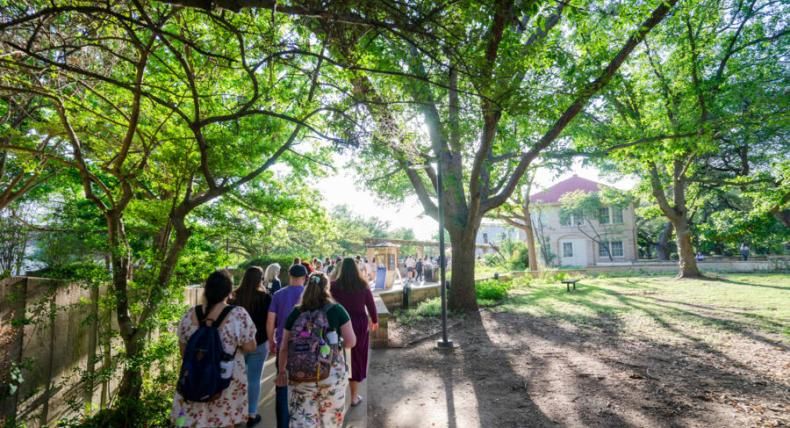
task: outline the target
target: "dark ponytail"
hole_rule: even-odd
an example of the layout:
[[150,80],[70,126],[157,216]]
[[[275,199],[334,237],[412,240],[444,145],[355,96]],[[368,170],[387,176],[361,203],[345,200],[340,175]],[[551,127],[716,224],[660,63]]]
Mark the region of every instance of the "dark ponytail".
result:
[[231,294],[233,286],[233,279],[230,273],[226,270],[219,270],[210,274],[207,279],[204,289],[204,297],[207,303],[206,314],[208,314],[213,306],[223,301]]

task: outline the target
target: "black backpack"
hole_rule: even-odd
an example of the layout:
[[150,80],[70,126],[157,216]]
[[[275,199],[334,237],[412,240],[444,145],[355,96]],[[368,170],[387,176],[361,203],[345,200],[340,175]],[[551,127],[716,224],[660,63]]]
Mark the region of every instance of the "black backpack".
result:
[[202,402],[209,402],[219,398],[223,390],[231,384],[235,352],[231,354],[226,353],[222,345],[222,340],[218,329],[227,315],[236,306],[227,306],[210,326],[206,324],[206,316],[203,312],[202,306],[196,306],[195,311],[200,327],[189,337],[183,356],[177,388],[178,393],[187,401]]

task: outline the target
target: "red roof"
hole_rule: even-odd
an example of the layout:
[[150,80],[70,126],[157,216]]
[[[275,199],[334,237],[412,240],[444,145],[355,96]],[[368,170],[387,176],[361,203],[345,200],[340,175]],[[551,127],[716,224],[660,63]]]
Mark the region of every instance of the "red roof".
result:
[[545,190],[534,194],[530,196],[530,202],[555,203],[559,202],[562,196],[569,192],[580,191],[587,193],[599,191],[604,185],[575,175],[550,187]]

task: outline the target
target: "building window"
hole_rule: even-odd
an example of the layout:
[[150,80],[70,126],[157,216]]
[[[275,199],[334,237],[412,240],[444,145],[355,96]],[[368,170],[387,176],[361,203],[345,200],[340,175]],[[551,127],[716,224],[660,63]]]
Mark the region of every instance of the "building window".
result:
[[567,226],[571,224],[571,214],[563,211],[560,214],[560,224],[564,226]]
[[611,244],[611,252],[613,257],[622,257],[624,256],[623,243],[622,241],[612,241]]
[[623,241],[603,241],[599,243],[599,257],[609,257],[609,251],[612,257],[624,257]]
[[617,224],[622,224],[623,222],[623,209],[620,207],[613,207],[612,210],[612,223]]
[[603,207],[599,208],[599,223],[602,224],[609,224],[610,222],[609,209],[608,207]]
[[584,215],[580,212],[575,212],[571,213],[565,212],[560,212],[560,224],[564,226],[568,226],[572,225],[575,226],[582,225],[584,220]]
[[573,257],[573,247],[572,243],[568,242],[564,242],[563,245],[563,257]]
[[483,243],[487,244],[489,243],[488,239],[488,235],[487,233],[483,233]]
[[599,251],[599,257],[607,257],[610,255],[609,254],[607,250],[609,246],[609,242],[607,241],[603,241],[598,244]]

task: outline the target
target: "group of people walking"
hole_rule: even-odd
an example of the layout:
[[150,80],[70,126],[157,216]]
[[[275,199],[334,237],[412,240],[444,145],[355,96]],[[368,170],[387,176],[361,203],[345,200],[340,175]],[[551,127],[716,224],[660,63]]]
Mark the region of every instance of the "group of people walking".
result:
[[406,280],[410,282],[422,283],[426,282],[427,272],[433,272],[434,266],[438,266],[438,258],[434,259],[427,256],[422,257],[418,256],[407,256],[403,263],[406,269],[407,276]]
[[189,309],[178,326],[178,336],[182,357],[182,365],[171,416],[176,426],[201,427],[229,427],[244,423],[251,428],[261,422],[258,407],[263,366],[269,355],[275,355],[277,372],[275,383],[276,427],[339,427],[343,424],[347,389],[350,385],[352,407],[364,400],[358,393],[359,383],[366,380],[369,344],[368,332],[378,329],[377,313],[368,281],[352,257],[331,264],[331,279],[324,271],[325,264],[318,259],[306,264],[297,259],[288,269],[288,285],[282,286],[278,278],[281,266],[274,264],[264,269],[255,265],[247,269],[239,287],[234,290],[232,277],[228,271],[215,271],[206,279],[204,294],[205,303]]

